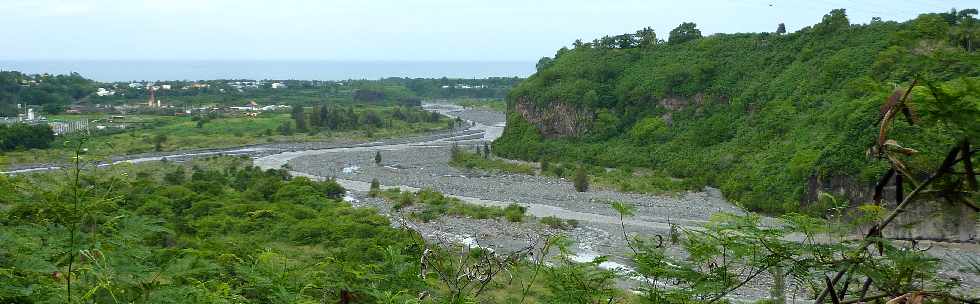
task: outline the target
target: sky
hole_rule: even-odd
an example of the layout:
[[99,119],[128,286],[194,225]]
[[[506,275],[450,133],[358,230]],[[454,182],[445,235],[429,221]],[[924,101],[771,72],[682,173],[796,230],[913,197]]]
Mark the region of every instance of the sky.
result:
[[819,22],[823,15],[835,8],[845,8],[852,23],[866,23],[875,16],[888,20],[905,21],[923,12],[936,12],[980,6],[976,1],[944,0],[886,1],[809,0],[805,1],[756,0],[723,1],[595,0],[359,0],[352,1],[310,0],[0,0],[0,60],[325,60],[348,61],[534,61],[580,38],[586,41],[605,35],[616,35],[651,26],[662,39],[681,22],[695,22],[703,33],[770,32],[783,22],[790,32]]

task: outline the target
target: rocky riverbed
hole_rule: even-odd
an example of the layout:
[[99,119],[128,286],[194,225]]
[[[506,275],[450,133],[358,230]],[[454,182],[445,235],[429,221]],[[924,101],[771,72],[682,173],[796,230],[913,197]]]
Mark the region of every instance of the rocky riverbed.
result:
[[[667,234],[670,224],[695,228],[703,224],[711,215],[719,212],[744,213],[741,209],[726,201],[717,189],[707,188],[701,191],[667,195],[651,195],[599,190],[581,193],[575,191],[570,181],[551,177],[488,172],[455,168],[448,165],[452,144],[471,150],[501,135],[505,117],[502,113],[479,109],[462,109],[454,106],[428,105],[429,109],[463,119],[472,124],[467,130],[481,133],[410,143],[406,142],[304,152],[277,160],[296,171],[316,177],[335,177],[350,190],[355,205],[375,208],[403,225],[409,225],[430,238],[486,247],[506,252],[524,247],[532,239],[555,234],[564,234],[576,243],[577,258],[584,261],[600,255],[609,256],[611,261],[601,265],[607,268],[629,267],[628,250],[618,215],[609,205],[615,201],[631,204],[636,208],[636,215],[625,221],[627,233],[649,236]],[[510,223],[503,220],[486,220],[446,217],[427,223],[414,221],[391,209],[390,204],[379,199],[367,197],[368,183],[375,178],[383,185],[413,190],[428,188],[477,204],[501,206],[511,203],[527,206],[529,214],[538,217],[550,216],[577,220],[581,225],[571,230],[556,230],[532,221],[525,223]],[[750,301],[768,297],[772,279],[763,274],[731,295],[734,299]],[[980,250],[973,244],[935,243],[930,252],[937,257],[977,258]],[[960,263],[945,263],[940,273],[944,276],[957,278],[966,283],[965,293],[976,292],[980,279],[976,275],[963,271]],[[808,294],[790,284],[786,294],[792,302],[808,302]],[[382,154],[382,164],[373,164],[376,151]],[[673,251],[674,255],[684,255],[678,251]]]
[[[522,248],[532,241],[549,235],[564,234],[574,241],[577,258],[583,261],[602,255],[609,256],[611,260],[601,266],[608,268],[629,268],[628,250],[618,215],[610,206],[613,200],[636,206],[636,216],[625,219],[627,233],[649,236],[666,235],[671,224],[694,228],[701,226],[711,215],[720,212],[745,213],[739,208],[727,202],[717,189],[707,188],[697,192],[680,193],[675,195],[651,195],[599,190],[581,193],[575,191],[570,181],[551,177],[499,173],[453,168],[448,165],[450,147],[455,144],[470,150],[501,136],[505,118],[502,112],[479,109],[465,109],[450,105],[426,105],[427,109],[463,119],[468,123],[464,129],[417,136],[368,142],[337,141],[333,142],[268,144],[224,149],[214,149],[156,154],[121,156],[102,164],[151,161],[163,159],[177,160],[214,155],[249,155],[255,158],[255,164],[264,168],[289,168],[296,175],[318,178],[336,177],[345,188],[349,189],[348,198],[355,206],[370,207],[391,218],[396,225],[405,225],[417,230],[430,239],[491,248],[503,252]],[[511,223],[504,220],[483,220],[453,217],[443,217],[427,223],[417,222],[392,209],[390,204],[380,199],[366,196],[371,179],[378,179],[382,185],[410,190],[430,188],[475,204],[500,206],[515,203],[528,207],[528,214],[537,217],[551,216],[579,221],[578,227],[566,230],[550,228],[532,219],[523,223]],[[980,262],[980,249],[977,244],[933,243],[929,253],[948,261],[973,259]],[[965,294],[980,294],[980,277],[963,269],[963,263],[948,262],[941,265],[941,276],[958,278],[965,284]],[[735,299],[750,301],[767,297],[771,279],[763,275],[732,294]],[[14,173],[48,170],[57,167],[47,164],[20,166]],[[374,156],[379,150],[382,156],[382,164],[374,165]],[[801,291],[795,297],[800,302],[806,302],[807,295]],[[786,296],[793,297],[792,287]]]

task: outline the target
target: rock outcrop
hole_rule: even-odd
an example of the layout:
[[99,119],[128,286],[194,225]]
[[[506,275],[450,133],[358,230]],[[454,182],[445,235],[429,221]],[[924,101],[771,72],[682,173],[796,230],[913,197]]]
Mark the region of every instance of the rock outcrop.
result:
[[[977,212],[961,203],[951,202],[941,198],[926,198],[913,202],[883,232],[887,238],[964,242],[977,242]],[[819,199],[819,192],[825,192],[847,199],[850,203],[850,207],[855,207],[872,202],[874,191],[874,184],[870,182],[860,182],[856,178],[844,176],[838,176],[822,178],[812,175],[808,180],[805,193],[802,200],[804,204],[813,203]],[[896,207],[894,186],[884,187],[883,196],[883,206],[890,210]]]
[[548,138],[569,137],[575,137],[583,135],[586,133],[594,118],[594,114],[590,111],[559,101],[552,102],[545,106],[539,106],[529,100],[525,97],[519,97],[515,103],[514,110],[530,123],[535,126],[542,135]]

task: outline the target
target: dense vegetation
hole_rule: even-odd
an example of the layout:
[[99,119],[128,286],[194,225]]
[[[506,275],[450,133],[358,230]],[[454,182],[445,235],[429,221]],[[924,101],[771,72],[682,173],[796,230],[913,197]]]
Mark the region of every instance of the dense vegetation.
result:
[[12,151],[18,149],[44,149],[49,147],[55,136],[51,128],[46,125],[31,125],[18,123],[16,124],[0,124],[0,152]]
[[[976,109],[980,86],[980,55],[975,50],[978,26],[975,9],[923,15],[906,22],[873,20],[867,24],[851,24],[843,10],[833,10],[819,24],[790,33],[717,34],[703,38],[690,22],[671,32],[669,42],[659,41],[651,29],[584,43],[577,41],[572,49],[562,48],[554,57],[540,60],[537,73],[516,87],[508,96],[508,124],[503,136],[493,144],[496,153],[506,157],[536,160],[579,162],[592,166],[623,168],[622,172],[632,172],[632,167],[644,167],[661,174],[648,179],[668,187],[686,189],[709,185],[720,187],[728,198],[752,209],[770,212],[797,211],[808,179],[846,177],[861,185],[868,184],[885,170],[886,164],[871,162],[863,156],[878,130],[879,107],[894,89],[918,79],[920,86],[912,92],[912,100],[934,99],[928,88],[933,87],[950,96],[964,96],[968,108]],[[517,110],[517,104],[547,108],[562,103],[586,114],[586,131],[577,135],[559,136],[542,134],[540,122],[528,121]],[[942,116],[921,125],[895,124],[906,136],[897,140],[907,144],[934,143],[935,149],[925,147],[913,162],[937,164],[947,147],[961,135],[943,127]],[[907,134],[927,134],[913,139]],[[623,188],[643,189],[624,184]]]
[[[99,131],[93,126],[91,134],[70,134],[57,137],[49,147],[20,145],[9,151],[0,153],[10,164],[48,162],[67,159],[71,147],[64,145],[64,140],[83,135],[89,139],[89,152],[91,156],[103,158],[113,156],[160,151],[172,151],[205,148],[215,148],[279,142],[366,140],[370,138],[387,138],[443,130],[447,127],[446,119],[439,115],[434,116],[418,108],[391,106],[361,105],[337,109],[341,118],[322,122],[318,116],[311,117],[307,112],[303,120],[297,121],[294,113],[264,112],[254,117],[249,117],[234,113],[216,113],[194,116],[128,115],[123,119],[113,119],[108,115],[69,115],[48,117],[52,119],[78,119],[93,120],[92,125],[126,125],[125,129],[111,127]],[[24,137],[18,132],[11,144],[19,140],[40,140],[47,137]],[[335,128],[329,128],[331,122],[342,122]],[[11,128],[28,128],[16,125]]]
[[[615,273],[598,269],[605,257],[585,262],[573,260],[569,240],[559,237],[543,238],[525,250],[497,253],[480,248],[455,248],[450,244],[429,244],[414,231],[395,228],[373,209],[353,208],[340,199],[345,190],[332,181],[319,182],[288,175],[284,170],[259,170],[245,158],[219,157],[183,164],[155,163],[12,177],[0,176],[0,260],[0,301],[18,303],[115,302],[164,303],[662,303],[724,302],[723,297],[767,270],[798,283],[796,287],[813,294],[820,289],[820,274],[852,264],[860,265],[849,276],[851,283],[866,277],[875,279],[868,299],[899,295],[911,290],[929,290],[930,297],[961,300],[947,291],[958,284],[936,276],[938,261],[919,251],[904,249],[878,239],[883,255],[861,255],[866,246],[852,242],[824,243],[819,238],[843,239],[853,227],[878,219],[882,211],[868,208],[856,222],[830,222],[799,215],[786,215],[784,227],[763,227],[758,216],[716,215],[705,229],[672,229],[666,238],[628,237],[636,269],[627,275],[649,283],[636,286],[637,296],[614,288]],[[483,218],[504,217],[511,221],[521,221],[524,213],[522,207],[491,208],[468,205],[428,189],[415,193],[390,190],[375,193],[413,210],[422,220],[447,215]],[[559,229],[573,229],[577,222],[545,217],[540,223]],[[625,218],[634,214],[630,206],[616,202],[611,205]],[[690,253],[683,259],[673,258],[666,252],[677,246]],[[791,239],[790,235],[804,236],[803,241]]]
[[[156,90],[156,97],[168,104],[184,106],[195,106],[216,104],[223,105],[240,105],[252,101],[265,105],[269,104],[310,105],[325,102],[333,104],[387,104],[416,105],[423,99],[492,98],[503,98],[510,89],[522,79],[516,78],[461,79],[429,79],[387,78],[378,80],[317,81],[289,80],[267,80],[263,81],[243,80],[213,80],[193,82],[177,81],[158,82],[154,85],[170,85],[171,90]],[[91,102],[110,104],[136,103],[147,100],[149,92],[143,86],[129,87],[129,83],[108,83],[101,86],[117,91],[113,96],[92,97]],[[280,83],[285,87],[271,88],[272,83]]]
[[76,73],[65,75],[26,75],[18,72],[0,71],[0,117],[9,116],[14,116],[18,113],[17,104],[45,106],[45,110],[55,112],[74,101],[87,97],[96,90],[96,84]]
[[447,196],[431,189],[424,189],[417,192],[402,191],[397,188],[392,188],[383,191],[379,190],[372,191],[372,195],[381,197],[392,203],[395,210],[405,211],[409,212],[410,217],[426,222],[447,215],[477,219],[488,219],[505,218],[511,222],[521,222],[524,218],[525,208],[515,204],[511,204],[505,207],[483,206],[467,203],[457,198]]
[[460,168],[469,169],[479,169],[491,171],[495,171],[508,173],[525,174],[534,175],[536,170],[531,165],[518,163],[500,159],[490,158],[489,150],[482,152],[477,145],[473,152],[466,151],[461,147],[454,147],[451,151],[449,165]]
[[[594,269],[595,264],[574,264],[563,254],[550,267],[544,267],[545,256],[534,254],[528,263],[519,253],[498,257],[480,247],[446,251],[445,244],[428,244],[414,231],[390,227],[389,221],[372,209],[352,207],[340,199],[345,190],[332,181],[319,182],[288,175],[284,170],[259,170],[246,158],[220,157],[179,164],[168,162],[87,169],[82,148],[78,170],[14,177],[0,176],[0,258],[0,303],[468,303],[480,301],[568,303],[562,299],[603,299],[620,293],[612,288],[613,273]],[[432,191],[387,194],[406,196],[436,218],[444,214],[498,217],[520,222],[524,210],[518,207],[492,208],[467,205]],[[483,271],[488,267],[507,267],[510,276],[493,277],[455,276],[457,272]],[[589,278],[589,285],[581,286],[580,278]]]
[[[423,99],[502,99],[512,87],[523,79],[519,78],[493,77],[484,79],[416,78],[388,78],[377,80],[314,81],[302,80],[250,80],[242,79],[190,81],[127,82],[101,83],[88,79],[76,73],[65,75],[31,75],[13,71],[0,71],[0,117],[12,117],[26,110],[17,108],[17,104],[33,106],[47,114],[57,114],[77,103],[114,105],[146,103],[150,93],[146,86],[156,86],[155,95],[163,104],[181,107],[214,105],[239,106],[254,101],[260,104],[312,105],[324,103],[348,105],[352,104],[417,105]],[[113,95],[99,96],[94,94],[98,88],[113,91]],[[175,109],[142,109],[172,114]]]

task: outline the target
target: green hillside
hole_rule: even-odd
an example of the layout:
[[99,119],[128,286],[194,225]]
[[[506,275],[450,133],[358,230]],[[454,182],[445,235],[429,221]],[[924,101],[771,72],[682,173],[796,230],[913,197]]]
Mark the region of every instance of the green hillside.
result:
[[[980,37],[975,9],[923,15],[906,22],[873,20],[866,24],[851,24],[843,10],[833,10],[820,23],[793,33],[756,33],[720,34],[704,37],[688,22],[671,32],[668,41],[658,40],[650,28],[631,34],[603,38],[559,50],[554,58],[542,58],[537,72],[508,95],[508,128],[494,146],[496,154],[512,158],[584,163],[592,166],[652,169],[660,175],[645,179],[667,190],[696,189],[706,185],[719,186],[728,198],[754,210],[769,212],[798,211],[808,179],[844,178],[858,184],[871,183],[887,166],[865,158],[865,150],[872,145],[878,131],[879,107],[896,88],[906,87],[915,79],[919,79],[912,101],[940,100],[925,88],[932,86],[967,103],[965,109],[980,112],[980,55],[976,51]],[[944,121],[953,118],[930,114],[926,106],[916,110],[922,124],[896,123],[894,135],[902,144],[922,151],[912,161],[929,168],[961,136],[976,138],[980,116],[965,116],[960,129],[949,128]],[[534,111],[560,113],[556,108],[572,108],[572,114],[532,123],[525,118]]]

